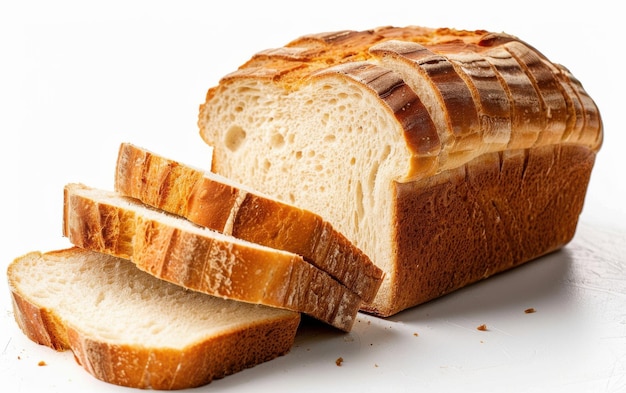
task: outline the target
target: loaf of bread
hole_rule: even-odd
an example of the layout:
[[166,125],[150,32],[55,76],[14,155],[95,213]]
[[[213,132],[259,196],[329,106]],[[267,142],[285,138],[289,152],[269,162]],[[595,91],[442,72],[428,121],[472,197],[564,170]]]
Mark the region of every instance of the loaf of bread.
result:
[[299,313],[275,308],[222,299],[187,290],[146,274],[126,260],[78,248],[45,253],[33,252],[18,258],[9,267],[7,272],[16,322],[31,340],[58,350],[72,350],[78,363],[97,378],[110,383],[135,388],[166,390],[196,387],[284,354],[289,351],[294,341],[300,319]]
[[122,143],[119,150],[115,176],[115,190],[124,195],[138,199],[149,205],[186,218],[195,223],[232,236],[269,247],[288,251],[297,254],[327,273],[361,297],[364,302],[373,301],[382,281],[382,271],[372,263],[370,259],[318,215],[261,194],[213,173],[201,170],[164,157],[128,143]]
[[156,277],[193,290],[220,297],[246,302],[282,308],[303,313],[345,331],[350,331],[362,302],[360,297],[326,273],[307,262],[299,255],[245,241],[196,225],[185,219],[145,205],[135,199],[123,196],[115,192],[91,188],[81,184],[67,184],[64,191],[63,233],[75,246],[131,260],[141,269]]
[[574,234],[596,155],[602,143],[602,124],[598,109],[579,81],[564,67],[552,62],[530,45],[513,36],[497,33],[444,29],[383,27],[367,31],[346,31],[307,35],[278,48],[262,51],[207,91],[206,101],[201,105],[198,122],[201,138],[215,149],[212,170],[226,177],[320,215],[368,255],[386,275],[375,300],[362,306],[364,310],[384,317],[432,299],[565,246]]

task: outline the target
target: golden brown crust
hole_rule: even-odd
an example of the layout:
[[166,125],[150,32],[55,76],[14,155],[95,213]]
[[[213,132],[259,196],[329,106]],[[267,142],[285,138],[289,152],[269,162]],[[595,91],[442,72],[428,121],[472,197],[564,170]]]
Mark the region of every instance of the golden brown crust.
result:
[[138,199],[147,204],[184,217],[195,223],[251,242],[301,255],[312,264],[328,273],[357,294],[366,302],[373,300],[382,281],[382,271],[372,263],[370,259],[318,215],[260,194],[246,191],[234,183],[229,184],[212,173],[206,173],[124,142],[120,147],[115,178],[115,190],[123,194]]
[[[41,308],[31,303],[17,292],[15,292],[10,284],[15,321],[29,339],[41,345],[44,345],[56,350],[61,351],[69,349],[69,344],[67,336],[67,332],[61,321],[59,321],[55,314],[49,310]],[[10,271],[7,276],[11,277]]]
[[[406,177],[425,177],[435,172],[461,166],[483,153],[508,149],[523,149],[567,141],[586,146],[596,151],[600,148],[602,129],[597,108],[578,83],[534,48],[513,36],[480,30],[472,31],[415,27],[383,27],[365,31],[344,31],[305,36],[295,40],[283,47],[260,52],[236,71],[224,77],[219,85],[208,91],[205,104],[200,107],[201,119],[204,108],[223,87],[236,80],[249,78],[269,81],[289,92],[297,89],[311,78],[345,72],[345,68],[363,62],[377,64],[379,58],[391,55],[402,61],[412,62],[416,74],[422,74],[432,85],[432,92],[439,95],[448,124],[448,130],[439,130],[439,138],[430,137],[431,145],[420,143],[410,137],[417,134],[405,127],[410,124],[397,119],[404,128],[407,147],[415,156]],[[473,90],[472,81],[453,58],[461,54],[470,54],[476,57],[502,85],[498,95],[500,100],[507,96],[509,113],[498,112],[498,118],[480,118],[481,101],[489,108],[485,92]],[[439,163],[433,163],[432,156],[435,150],[443,156]],[[364,87],[375,90],[371,80],[361,80]],[[493,128],[493,120],[504,122],[505,127]],[[395,106],[403,108],[410,102],[408,98],[401,104]],[[573,92],[577,95],[575,103],[568,95]],[[381,97],[381,105],[390,104]],[[397,116],[402,112],[390,108]],[[568,137],[572,134],[579,135],[578,139]],[[416,105],[416,116],[421,112]]]
[[78,330],[68,329],[70,346],[78,363],[90,373],[100,380],[117,385],[143,389],[166,390],[174,390],[198,387],[285,354],[289,351],[299,322],[297,318],[287,320],[264,322],[256,325],[224,333],[214,338],[180,350],[163,348],[157,350],[127,345],[117,345],[102,341],[87,338]]
[[478,114],[471,91],[450,60],[446,57],[434,52],[423,45],[414,42],[394,41],[387,41],[370,48],[370,53],[377,57],[392,57],[397,61],[403,62],[409,66],[414,73],[423,75],[428,81],[444,109],[446,123],[449,131],[455,135],[457,143],[465,143],[464,149],[475,149],[482,139],[473,136],[479,131]]
[[270,79],[277,83],[283,84],[288,89],[297,86],[304,78],[318,70],[338,65],[358,61],[369,60],[373,57],[369,52],[369,48],[377,43],[390,40],[404,40],[433,45],[447,45],[455,48],[470,47],[476,47],[488,34],[485,30],[469,31],[449,29],[435,29],[415,26],[403,27],[395,27],[389,26],[363,31],[354,31],[348,30],[306,35],[292,41],[283,47],[265,50],[258,53],[236,71],[224,77],[224,80],[240,78]]
[[[22,294],[15,283],[17,276],[12,267],[22,259],[39,258],[52,254],[56,258],[78,258],[83,251],[78,249],[68,249],[49,252],[45,254],[34,252],[18,258],[9,266],[8,275],[13,302],[15,319],[26,336],[34,342],[58,350],[72,350],[76,360],[83,368],[100,380],[122,386],[145,389],[168,390],[191,388],[207,384],[214,380],[237,372],[285,354],[290,350],[300,319],[298,313],[285,313],[280,318],[268,319],[261,318],[243,327],[234,327],[185,348],[156,348],[139,345],[119,344],[102,339],[94,339],[80,327],[68,325],[59,310],[42,307],[36,300],[32,300]],[[27,276],[18,278],[26,281]]]
[[115,200],[122,197],[113,193],[94,194],[89,191],[101,192],[78,184],[68,184],[64,190],[64,233],[74,245],[120,257],[129,259],[141,269],[157,277],[194,290],[221,297],[282,308],[304,313],[346,331],[351,329],[362,301],[356,294],[321,270],[304,261],[300,256],[221,236],[209,230],[201,232],[185,230],[144,214],[139,204],[128,199],[134,206],[122,207],[116,204]]
[[391,293],[392,300],[386,308],[380,307],[365,310],[379,315],[388,316],[407,308],[430,300],[558,249],[571,240],[575,231],[596,153],[588,148],[572,145],[553,145],[527,150],[516,150],[485,155],[464,166],[421,181],[396,184],[396,242],[399,255]]

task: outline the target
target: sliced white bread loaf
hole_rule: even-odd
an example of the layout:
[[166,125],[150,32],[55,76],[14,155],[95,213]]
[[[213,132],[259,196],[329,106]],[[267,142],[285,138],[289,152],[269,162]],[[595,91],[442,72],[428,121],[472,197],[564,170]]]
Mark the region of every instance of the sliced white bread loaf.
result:
[[222,299],[187,290],[159,279],[139,270],[127,260],[78,248],[73,248],[46,253],[32,252],[16,259],[9,267],[7,273],[17,324],[31,340],[58,350],[72,350],[78,363],[98,379],[117,385],[146,389],[170,390],[195,387],[285,354],[292,347],[301,314],[285,310]]
[[157,277],[189,289],[220,297],[277,307],[304,313],[344,331],[350,331],[362,302],[360,297],[326,273],[307,262],[299,255],[249,242],[196,225],[181,217],[148,206],[133,198],[126,197],[116,192],[91,188],[81,184],[68,184],[64,189],[63,233],[76,246],[129,259],[141,269]]
[[573,237],[591,173],[603,136],[598,107],[566,68],[551,62],[531,46],[507,34],[444,29],[383,27],[366,31],[344,31],[303,36],[280,48],[260,52],[209,90],[199,113],[200,136],[214,149],[212,171],[323,216],[386,273],[376,299],[363,308],[379,315],[387,316],[442,295],[560,248]]
[[305,259],[326,272],[361,297],[364,302],[373,301],[382,281],[382,271],[372,263],[370,259],[317,214],[277,200],[210,172],[204,171],[164,157],[128,143],[122,143],[119,150],[115,175],[115,190],[124,195],[136,198],[149,205],[186,218],[195,223],[244,240],[302,255]]

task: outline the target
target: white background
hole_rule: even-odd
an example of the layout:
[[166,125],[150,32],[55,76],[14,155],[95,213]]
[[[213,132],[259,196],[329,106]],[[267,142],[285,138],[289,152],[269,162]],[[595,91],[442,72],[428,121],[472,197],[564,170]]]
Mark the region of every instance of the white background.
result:
[[[385,25],[417,25],[503,31],[523,38],[554,61],[566,65],[582,83],[601,109],[605,127],[605,144],[599,153],[576,238],[564,250],[384,321],[363,314],[352,333],[345,335],[317,325],[304,325],[289,355],[213,383],[198,391],[295,391],[505,391],[509,392],[566,391],[625,392],[626,388],[626,221],[624,169],[626,165],[626,140],[623,122],[626,86],[622,69],[624,37],[622,16],[616,2],[482,1],[312,1],[303,3],[279,1],[105,1],[0,2],[0,137],[2,229],[0,263],[3,273],[12,259],[31,250],[50,250],[70,245],[61,235],[62,187],[69,182],[82,182],[95,187],[111,188],[118,145],[125,140],[193,165],[209,167],[209,149],[200,139],[196,125],[197,114],[207,89],[259,50],[281,46],[303,34],[348,29],[365,29]],[[59,354],[27,341],[14,323],[5,279],[0,285],[0,380],[11,392],[32,391],[60,392],[93,390],[128,391],[95,380],[74,363],[70,353]],[[475,330],[483,322],[490,328],[486,333]],[[334,364],[338,356],[345,358],[341,368]],[[536,314],[524,314],[527,307],[535,307]],[[48,365],[37,367],[41,359]]]

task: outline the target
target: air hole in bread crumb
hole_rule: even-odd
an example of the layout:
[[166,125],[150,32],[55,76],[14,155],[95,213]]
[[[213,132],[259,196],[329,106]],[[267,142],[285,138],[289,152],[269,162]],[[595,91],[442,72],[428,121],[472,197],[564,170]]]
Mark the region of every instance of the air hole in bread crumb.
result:
[[353,157],[350,159],[350,165],[355,165],[356,163],[356,159],[357,158]]
[[334,142],[336,140],[336,136],[332,134],[328,135],[327,134],[324,138],[324,141],[327,142]]
[[360,181],[357,183],[355,195],[356,211],[357,215],[356,217],[359,223],[364,215],[363,196],[363,191],[361,182]]
[[150,328],[150,334],[154,335],[158,335],[159,334],[163,331],[163,327],[158,326],[154,326]]
[[234,152],[238,150],[244,142],[246,137],[246,133],[244,129],[239,126],[234,125],[229,128],[225,135],[224,144],[228,149]]
[[104,292],[99,292],[97,297],[96,298],[94,306],[97,307],[105,300],[105,296]]
[[296,151],[294,154],[296,159],[300,160],[301,159],[303,155],[302,151]]
[[283,147],[285,143],[285,139],[284,138],[281,134],[277,133],[276,133],[272,135],[270,143],[273,148],[279,148]]
[[269,160],[265,159],[263,163],[263,168],[267,173],[270,170],[271,166],[271,162]]
[[367,181],[367,187],[369,187],[369,190],[373,191],[375,187],[376,179],[378,175],[379,163],[377,162],[372,165]]

